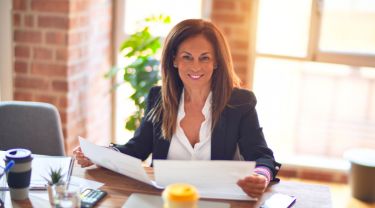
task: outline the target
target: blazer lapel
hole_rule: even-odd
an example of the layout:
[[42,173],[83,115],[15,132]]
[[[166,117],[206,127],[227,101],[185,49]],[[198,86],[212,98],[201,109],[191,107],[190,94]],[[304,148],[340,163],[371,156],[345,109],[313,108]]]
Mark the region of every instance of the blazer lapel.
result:
[[227,119],[224,111],[221,116],[221,117],[217,123],[212,133],[211,140],[211,160],[223,160],[226,158],[225,155],[225,150],[226,126],[226,121]]

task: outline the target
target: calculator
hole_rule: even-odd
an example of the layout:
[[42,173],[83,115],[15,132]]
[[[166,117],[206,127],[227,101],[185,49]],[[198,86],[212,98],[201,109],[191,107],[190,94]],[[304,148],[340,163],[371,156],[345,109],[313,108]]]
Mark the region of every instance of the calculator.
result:
[[86,189],[82,191],[80,196],[81,198],[81,208],[89,208],[94,207],[94,205],[104,197],[107,193],[107,192],[97,189],[86,188]]

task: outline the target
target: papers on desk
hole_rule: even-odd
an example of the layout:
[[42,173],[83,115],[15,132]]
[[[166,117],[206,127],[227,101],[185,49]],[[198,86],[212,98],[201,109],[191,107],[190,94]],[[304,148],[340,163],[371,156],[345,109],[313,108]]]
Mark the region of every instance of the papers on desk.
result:
[[[134,193],[130,195],[130,196],[127,200],[123,205],[122,208],[133,208],[137,207],[142,208],[158,208],[163,207],[163,201],[161,196],[160,196],[145,194]],[[199,200],[198,202],[198,206],[196,207],[205,208],[230,208],[230,204],[228,203],[218,202],[214,202]]]
[[[74,163],[74,159],[72,157],[58,156],[49,156],[33,154],[32,167],[31,179],[30,184],[30,190],[46,190],[47,181],[42,177],[49,178],[49,173],[51,168],[55,170],[62,167],[62,172],[64,175],[64,181],[69,182],[73,167]],[[5,152],[0,150],[0,165],[4,165]],[[8,189],[8,187],[0,187],[0,190],[4,189]]]
[[162,188],[172,183],[181,182],[189,183],[196,186],[202,198],[206,198],[244,200],[255,200],[244,193],[241,188],[237,186],[236,182],[240,179],[250,174],[254,170],[255,162],[243,161],[184,161],[162,160],[154,160],[154,173],[156,181],[153,181],[149,178],[142,165],[142,161],[138,159],[116,151],[105,147],[98,146],[80,137],[80,145],[83,152],[91,161],[101,166],[145,183],[152,185],[157,188]]
[[62,168],[62,172],[64,176],[63,180],[69,183],[72,171],[73,170],[74,160],[72,157],[56,156],[49,156],[37,155],[39,156],[34,156],[34,158],[32,164],[32,172],[30,185],[30,189],[46,189],[46,185],[47,183],[45,179],[42,177],[49,178],[50,178],[49,174],[51,169],[56,170],[60,168]]
[[253,171],[254,167],[254,162],[242,161],[190,161],[154,160],[154,169],[155,179],[157,184],[164,187],[173,183],[184,182],[195,186],[199,191],[200,196],[203,198],[225,199],[246,200],[251,200],[251,198],[236,184],[238,180],[243,178]]

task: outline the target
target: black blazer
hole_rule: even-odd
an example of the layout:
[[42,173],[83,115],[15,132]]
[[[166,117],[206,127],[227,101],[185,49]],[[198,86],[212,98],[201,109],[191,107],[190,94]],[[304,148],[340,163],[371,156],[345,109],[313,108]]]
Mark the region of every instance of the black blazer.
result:
[[[233,160],[236,151],[237,145],[244,160],[249,161],[256,161],[256,166],[265,166],[270,169],[275,177],[281,165],[275,161],[272,150],[268,148],[262,130],[259,124],[257,113],[255,109],[256,99],[252,92],[244,89],[235,88],[232,93],[229,104],[223,111],[219,120],[213,130],[211,140],[211,160]],[[124,145],[115,145],[121,152],[143,160],[145,160],[152,152],[152,159],[166,159],[169,151],[170,142],[164,138],[161,133],[161,121],[155,124],[145,118],[144,117],[139,127],[136,131],[133,138],[129,142]],[[153,87],[150,91],[148,97],[145,115],[156,105],[156,101],[161,99],[161,87]]]

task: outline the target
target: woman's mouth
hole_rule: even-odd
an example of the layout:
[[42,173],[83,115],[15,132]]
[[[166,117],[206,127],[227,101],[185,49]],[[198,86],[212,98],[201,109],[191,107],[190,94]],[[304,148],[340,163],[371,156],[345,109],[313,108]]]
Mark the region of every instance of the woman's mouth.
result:
[[200,79],[203,75],[204,74],[198,75],[188,74],[188,75],[191,79],[196,80]]

